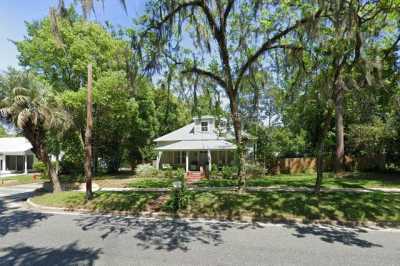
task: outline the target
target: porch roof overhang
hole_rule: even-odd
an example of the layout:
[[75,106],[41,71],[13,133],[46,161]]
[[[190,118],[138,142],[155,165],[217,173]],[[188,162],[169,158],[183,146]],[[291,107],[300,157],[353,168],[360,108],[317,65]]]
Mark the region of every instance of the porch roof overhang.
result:
[[22,137],[11,137],[9,138],[0,138],[0,154],[15,155],[32,154],[31,149],[32,149],[32,145],[30,144],[28,140]]
[[207,141],[180,141],[167,145],[156,147],[157,152],[158,151],[191,151],[212,150],[234,150],[236,149],[236,145],[224,140],[209,140]]

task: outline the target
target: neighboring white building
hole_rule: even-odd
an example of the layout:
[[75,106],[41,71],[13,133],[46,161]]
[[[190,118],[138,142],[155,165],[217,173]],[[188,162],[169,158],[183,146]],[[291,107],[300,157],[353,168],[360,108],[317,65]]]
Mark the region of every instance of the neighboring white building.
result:
[[32,146],[26,138],[22,137],[8,137],[4,138],[0,138],[0,174],[21,173],[28,173],[28,171],[32,170],[34,157],[31,150]]
[[[215,164],[219,166],[234,164],[236,146],[234,143],[234,136],[232,130],[227,127],[226,120],[221,120],[218,128],[216,125],[216,119],[212,116],[201,116],[203,117],[193,119],[193,122],[185,126],[170,133],[155,139],[158,154],[156,164],[157,169],[164,164],[168,164],[186,169],[187,173],[193,171],[199,171],[202,169],[207,169],[211,170],[211,165]],[[249,147],[251,153],[253,145],[250,143]]]

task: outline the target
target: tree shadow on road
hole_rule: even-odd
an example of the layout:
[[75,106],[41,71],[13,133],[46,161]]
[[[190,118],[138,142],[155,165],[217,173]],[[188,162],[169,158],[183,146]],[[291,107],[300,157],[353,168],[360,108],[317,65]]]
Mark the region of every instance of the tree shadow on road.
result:
[[347,246],[356,246],[362,248],[383,247],[382,245],[378,244],[365,240],[361,238],[361,234],[369,232],[363,229],[347,227],[342,226],[322,225],[307,225],[293,224],[289,224],[284,227],[292,229],[296,231],[293,235],[299,238],[303,238],[309,235],[319,237],[323,241],[329,243],[339,243],[343,244]]
[[58,248],[45,248],[47,247],[37,248],[23,244],[19,244],[6,248],[0,249],[0,265],[36,265],[41,266],[52,265],[94,265],[94,263],[98,258],[101,253],[101,249],[79,248],[77,242],[72,243]]
[[10,196],[0,197],[0,237],[4,236],[11,232],[17,232],[21,230],[26,228],[30,228],[37,223],[43,220],[48,218],[50,215],[38,212],[26,210],[22,210],[18,208],[10,206],[6,206],[26,199],[30,193],[20,193]]
[[104,216],[94,216],[90,217],[81,217],[76,220],[83,230],[97,230],[102,232],[101,238],[105,239],[112,234],[130,234],[139,241],[138,245],[144,249],[153,248],[157,250],[162,250],[171,251],[176,250],[189,251],[191,243],[198,243],[217,246],[223,243],[223,241],[221,233],[226,230],[236,228],[236,229],[255,228],[260,227],[256,224],[237,224],[222,222],[202,222],[194,220],[168,219],[152,219]]

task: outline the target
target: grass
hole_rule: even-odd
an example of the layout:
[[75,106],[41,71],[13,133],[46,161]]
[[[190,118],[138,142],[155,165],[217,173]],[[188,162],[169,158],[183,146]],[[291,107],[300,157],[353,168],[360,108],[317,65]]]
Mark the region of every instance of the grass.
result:
[[43,180],[39,178],[35,180],[33,179],[32,175],[17,175],[15,176],[9,176],[5,178],[1,178],[0,185],[1,186],[8,186],[13,185],[26,184],[33,183]]
[[[324,176],[322,187],[327,188],[400,188],[400,175],[398,174],[352,173],[339,177],[335,177],[333,174],[327,173]],[[298,174],[294,175],[282,175],[268,176],[260,178],[251,178],[247,179],[247,186],[264,187],[313,187],[315,183],[316,178],[314,174]],[[203,187],[209,186],[216,187],[234,186],[237,185],[237,181],[233,179],[203,179],[196,185]]]
[[80,192],[71,192],[50,193],[32,198],[33,202],[44,206],[61,207],[69,209],[87,209],[93,211],[107,212],[116,211],[126,211],[132,213],[136,213],[145,210],[146,206],[153,200],[156,199],[162,195],[158,193],[145,193],[123,192],[98,192],[94,193],[94,198],[90,201],[85,200],[85,192]]
[[159,188],[172,187],[172,183],[176,180],[175,179],[169,178],[134,178],[128,185],[128,187],[143,188]]
[[[324,188],[400,188],[400,174],[365,173],[347,173],[339,177],[335,177],[333,173],[325,173],[322,186]],[[119,174],[109,175],[102,175],[94,177],[94,182],[103,187],[113,187],[117,188],[122,187],[151,188],[157,188],[172,187],[173,178],[157,177],[149,177],[141,178],[134,176],[132,172],[127,171]],[[256,178],[247,178],[247,186],[262,187],[314,187],[316,177],[315,174],[282,174],[280,175],[268,176]],[[228,187],[237,185],[237,179],[203,179],[192,186],[205,187]],[[77,180],[75,179],[64,176],[62,180]],[[83,177],[81,181],[83,182]]]
[[[249,217],[254,220],[283,221],[298,219],[305,221],[311,221],[315,220],[330,221],[354,222],[361,223],[369,221],[376,222],[383,222],[400,223],[400,193],[382,193],[378,192],[364,193],[346,193],[342,192],[328,193],[323,193],[318,196],[311,193],[289,192],[272,192],[240,193],[227,191],[225,192],[186,192],[186,207],[179,212],[185,216],[237,220]],[[64,192],[52,194],[46,194],[32,198],[34,202],[42,205],[69,208],[82,208],[104,212],[123,211],[130,213],[138,213],[145,210],[162,210],[171,212],[171,194],[128,192],[95,192],[93,201],[87,202],[83,192]]]
[[234,192],[198,192],[189,194],[189,208],[183,213],[199,216],[213,218],[238,219],[244,216],[248,216],[255,220],[289,220],[293,219],[312,220],[333,220],[347,222],[351,221],[362,222],[370,221],[377,222],[400,222],[400,194],[368,193],[322,193],[319,197],[310,193],[289,193],[280,192],[266,193],[264,192],[239,194]]

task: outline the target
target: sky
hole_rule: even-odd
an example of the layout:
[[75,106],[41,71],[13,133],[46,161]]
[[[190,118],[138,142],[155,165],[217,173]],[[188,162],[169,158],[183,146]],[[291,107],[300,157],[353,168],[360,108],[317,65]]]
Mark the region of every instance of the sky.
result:
[[[9,66],[18,67],[18,52],[15,46],[10,40],[22,40],[26,34],[25,21],[31,21],[40,19],[48,15],[49,8],[53,6],[57,6],[58,0],[0,0],[0,72],[5,70]],[[101,3],[97,3],[96,8],[96,18],[92,15],[91,19],[95,20],[101,23],[109,21],[116,26],[128,26],[132,25],[132,19],[143,13],[145,4],[144,1],[134,0],[126,0],[128,14],[126,14],[118,0],[104,0],[104,10]],[[66,5],[68,5],[74,1],[72,0],[65,0]]]

